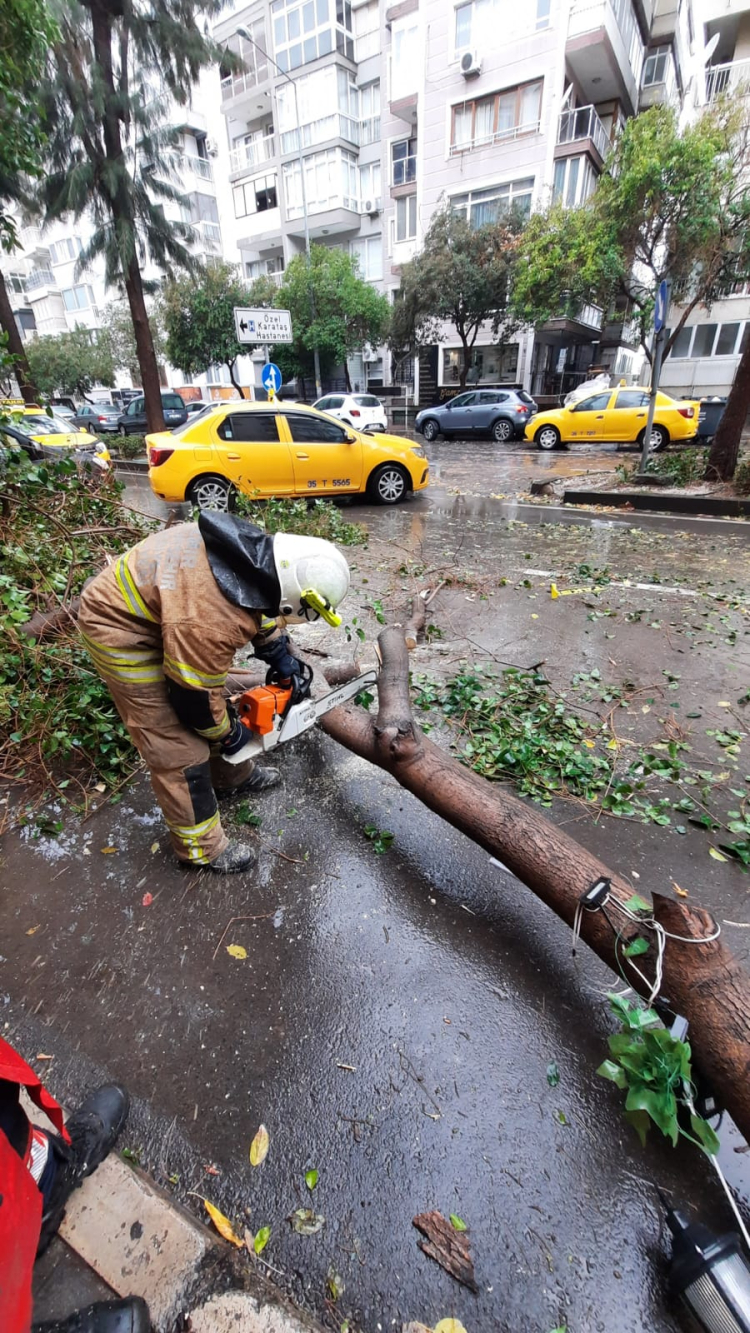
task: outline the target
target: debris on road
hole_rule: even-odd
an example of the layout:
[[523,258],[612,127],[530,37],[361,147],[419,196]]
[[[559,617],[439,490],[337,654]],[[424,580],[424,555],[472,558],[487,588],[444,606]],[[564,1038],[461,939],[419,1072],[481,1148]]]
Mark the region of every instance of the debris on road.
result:
[[467,1287],[476,1294],[478,1289],[475,1279],[473,1259],[470,1254],[468,1232],[459,1233],[449,1221],[437,1210],[414,1216],[413,1225],[427,1238],[418,1242],[419,1246],[425,1254],[433,1259],[458,1282]]

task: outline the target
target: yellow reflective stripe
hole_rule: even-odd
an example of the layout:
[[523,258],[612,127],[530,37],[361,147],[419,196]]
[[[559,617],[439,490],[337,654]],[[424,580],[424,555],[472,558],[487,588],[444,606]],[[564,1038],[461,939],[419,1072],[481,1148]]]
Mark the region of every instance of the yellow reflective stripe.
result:
[[83,632],[81,636],[87,649],[91,655],[119,664],[132,666],[161,663],[162,655],[159,649],[130,649],[126,651],[115,649],[91,639]]
[[163,681],[164,677],[160,666],[144,667],[120,667],[104,662],[97,661],[94,657],[94,662],[101,675],[123,682],[138,683],[154,683]]
[[261,631],[265,631],[272,630],[277,628],[277,623],[276,619],[263,615],[261,617]]
[[125,600],[133,615],[151,622],[156,623],[156,618],[148,609],[135,584],[127,563],[127,556],[123,555],[119,558],[114,567],[115,577]]
[[171,832],[179,841],[183,843],[188,851],[190,860],[202,863],[208,863],[208,857],[200,844],[201,840],[219,824],[220,820],[218,809],[211,817],[201,823],[191,826],[180,826],[168,823]]
[[220,723],[208,728],[203,729],[195,728],[197,734],[209,740],[220,739],[228,733],[230,729],[230,721],[228,713]]
[[227,673],[208,674],[201,671],[187,663],[180,661],[165,653],[164,658],[164,663],[167,674],[192,686],[207,690],[215,688],[220,688],[226,683]]

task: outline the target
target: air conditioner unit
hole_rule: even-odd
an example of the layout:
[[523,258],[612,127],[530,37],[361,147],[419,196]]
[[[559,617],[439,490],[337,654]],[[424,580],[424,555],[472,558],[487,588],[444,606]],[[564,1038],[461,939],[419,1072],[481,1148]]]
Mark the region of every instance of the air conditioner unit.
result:
[[480,74],[482,65],[481,57],[477,51],[467,51],[461,56],[460,66],[461,72],[466,79],[476,77]]
[[208,137],[206,139],[206,150],[209,157],[217,157],[219,151],[215,141]]
[[362,207],[362,211],[372,217],[377,215],[381,212],[382,206],[382,200],[379,197],[365,200]]

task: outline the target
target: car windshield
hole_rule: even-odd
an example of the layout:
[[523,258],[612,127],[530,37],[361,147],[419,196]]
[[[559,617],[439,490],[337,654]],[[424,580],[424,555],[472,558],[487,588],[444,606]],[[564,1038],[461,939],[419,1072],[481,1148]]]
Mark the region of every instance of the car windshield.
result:
[[28,436],[36,436],[70,434],[70,424],[58,418],[50,417],[45,414],[37,416],[25,414],[15,423],[18,429]]
[[378,399],[371,395],[362,395],[360,396],[355,396],[354,400],[359,406],[370,407],[379,407],[380,403]]
[[173,410],[184,411],[184,403],[180,396],[176,394],[162,394],[162,400],[163,408],[169,410]]

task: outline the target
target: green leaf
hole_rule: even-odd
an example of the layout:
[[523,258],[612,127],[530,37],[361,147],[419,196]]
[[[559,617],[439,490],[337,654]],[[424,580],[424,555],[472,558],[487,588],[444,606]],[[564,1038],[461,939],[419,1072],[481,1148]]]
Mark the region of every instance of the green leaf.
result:
[[556,1087],[560,1081],[560,1076],[559,1069],[555,1061],[548,1063],[546,1073],[547,1081],[550,1087]]
[[650,1118],[645,1111],[625,1111],[625,1119],[635,1128],[641,1141],[641,1145],[645,1148],[648,1133],[651,1122]]
[[467,1229],[467,1225],[460,1217],[453,1213],[450,1214],[450,1221],[455,1231],[460,1232],[465,1232]]
[[624,955],[629,958],[637,957],[648,952],[649,947],[649,942],[642,937],[638,937],[626,946],[623,950]]
[[258,1255],[264,1250],[270,1238],[271,1232],[271,1228],[266,1226],[259,1229],[254,1238],[253,1245],[254,1252]]
[[717,1135],[711,1126],[701,1117],[691,1113],[690,1120],[692,1130],[695,1135],[700,1141],[707,1154],[712,1155],[718,1154],[720,1146],[720,1141]]
[[711,846],[709,848],[709,856],[715,860],[722,863],[727,863],[727,858],[719,851],[715,847]]
[[318,1183],[319,1173],[316,1169],[309,1169],[305,1174],[305,1182],[308,1188],[312,1191]]
[[635,913],[640,912],[651,913],[652,909],[651,905],[647,902],[638,894],[634,894],[624,904],[630,911]]
[[596,1071],[598,1075],[616,1084],[617,1088],[624,1089],[627,1087],[627,1079],[624,1071],[619,1065],[610,1060],[605,1060]]

